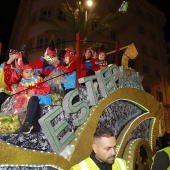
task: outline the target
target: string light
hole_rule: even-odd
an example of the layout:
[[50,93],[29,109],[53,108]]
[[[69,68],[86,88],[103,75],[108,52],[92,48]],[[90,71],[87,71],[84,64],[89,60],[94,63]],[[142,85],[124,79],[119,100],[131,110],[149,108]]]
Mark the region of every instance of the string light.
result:
[[[132,129],[132,126],[137,119],[140,120],[140,115],[139,117],[133,120],[130,125],[123,137],[120,143],[120,145],[118,145],[118,152],[122,146],[123,142],[125,138],[126,133],[130,130],[131,127]],[[80,132],[84,129],[83,128],[86,124],[85,122],[80,129],[82,130],[80,131],[75,139],[76,142],[78,138],[78,136],[82,133]],[[132,152],[133,147],[132,147],[135,141],[134,139],[134,142],[131,143],[129,149],[130,150],[129,153],[133,153]],[[94,107],[96,109],[93,109],[91,114],[90,115],[90,116],[96,111],[97,105]],[[104,100],[104,98],[98,102],[101,104],[101,102],[105,100],[106,98]],[[153,138],[153,133],[151,133],[151,141]],[[129,155],[128,158],[131,159],[131,155]],[[24,150],[27,150],[25,147]],[[147,118],[143,120],[149,119]],[[74,148],[74,145],[70,145],[73,146]],[[36,151],[34,150],[33,150],[34,152]],[[71,154],[70,151],[69,154]],[[130,162],[130,160],[127,161]],[[147,114],[149,113],[144,113]],[[142,116],[145,114],[141,115]],[[154,121],[156,121],[155,119]],[[48,153],[50,153],[49,151]],[[44,166],[43,164],[42,166]]]
[[58,170],[64,170],[59,167],[53,165],[47,164],[34,165],[33,163],[33,165],[23,164],[19,165],[21,164],[15,164],[17,165],[13,164],[2,164],[1,163],[0,168],[4,168],[5,166],[5,168],[16,167],[18,170],[18,167],[22,167],[22,168],[26,167],[33,168],[31,167],[35,168],[46,167],[50,167],[54,168]]

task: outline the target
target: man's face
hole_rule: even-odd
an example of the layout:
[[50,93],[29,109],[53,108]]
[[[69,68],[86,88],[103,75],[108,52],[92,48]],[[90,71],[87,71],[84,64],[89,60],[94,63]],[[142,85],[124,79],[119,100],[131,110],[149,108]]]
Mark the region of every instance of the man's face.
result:
[[59,57],[55,57],[53,58],[49,61],[47,62],[50,64],[54,66],[55,67],[57,67],[58,63],[60,62],[58,58]]
[[96,138],[93,143],[92,147],[94,151],[95,155],[95,156],[99,161],[108,163],[109,164],[113,164],[114,162],[115,157],[116,153],[116,139],[113,135],[112,137],[104,137]]

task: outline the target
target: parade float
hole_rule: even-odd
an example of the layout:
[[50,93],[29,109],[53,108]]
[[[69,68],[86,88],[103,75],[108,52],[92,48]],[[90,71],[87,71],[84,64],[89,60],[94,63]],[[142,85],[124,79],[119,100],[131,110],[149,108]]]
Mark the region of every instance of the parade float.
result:
[[[128,65],[128,60],[134,60],[138,54],[134,44],[131,44],[118,50],[122,53],[120,56],[121,65],[111,64],[95,73],[95,75],[78,79],[80,86],[74,90],[65,95],[62,100],[61,105],[42,105],[42,116],[39,120],[42,130],[37,133],[31,133],[26,135],[22,134],[8,133],[10,134],[0,134],[0,169],[30,169],[58,169],[68,170],[75,164],[76,164],[90,155],[91,151],[92,137],[96,129],[96,128],[105,127],[112,129],[116,135],[117,141],[117,156],[125,159],[129,170],[149,169],[152,162],[151,156],[152,157],[156,150],[156,138],[164,133],[165,129],[164,122],[164,112],[162,103],[158,102],[153,96],[144,91],[142,84],[143,76]],[[95,91],[93,85],[93,80],[97,78],[99,85],[98,92]],[[78,94],[80,98],[80,101],[72,105],[72,101]],[[108,55],[114,55],[115,51],[111,51]],[[86,86],[81,86],[82,82]]]

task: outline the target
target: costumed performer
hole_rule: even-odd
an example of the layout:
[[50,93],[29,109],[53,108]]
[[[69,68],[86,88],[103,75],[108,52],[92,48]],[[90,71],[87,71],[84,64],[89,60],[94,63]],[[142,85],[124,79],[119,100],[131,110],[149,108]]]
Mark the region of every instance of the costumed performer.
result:
[[40,126],[38,122],[38,120],[40,117],[41,110],[40,109],[40,104],[46,104],[51,105],[52,103],[50,95],[49,96],[50,91],[50,87],[47,82],[45,82],[43,78],[39,76],[34,74],[34,69],[32,64],[28,59],[27,55],[25,54],[24,54],[18,65],[22,78],[17,87],[16,90],[15,98],[14,107],[15,112],[17,112],[23,107],[27,107],[27,110],[26,117],[23,124],[19,130],[18,129],[17,133],[29,134],[32,130],[34,127],[34,131],[38,131],[40,130]]
[[0,65],[0,87],[2,90],[0,93],[0,108],[3,102],[4,103],[5,100],[9,97],[12,92],[13,87],[17,84],[18,84],[18,83],[20,79],[20,75],[17,69],[15,67],[14,69],[13,61],[17,58],[17,54],[18,52],[14,50],[11,49],[9,53],[9,57],[8,61],[1,64]]
[[[62,73],[63,72],[65,79],[66,80],[62,82],[64,90],[64,94],[66,94],[70,91],[75,89],[76,87],[76,57],[73,51],[67,48],[64,50],[62,50],[58,52],[58,56],[63,59],[63,62],[61,62],[58,64],[59,70],[60,68]],[[78,101],[79,101],[78,97],[75,97],[75,99],[73,99],[73,104]]]
[[80,67],[80,77],[84,77],[92,75],[95,75],[95,73],[92,68],[93,64],[94,64],[94,60],[92,54],[92,50],[90,48],[86,48],[83,55],[82,60]]
[[104,67],[107,67],[108,65],[106,58],[106,52],[103,45],[99,48],[101,49],[98,51],[98,56],[94,61],[94,63],[92,67],[94,68],[91,68],[95,71],[97,71]]
[[40,76],[44,78],[52,73],[52,71],[56,69],[56,67],[59,62],[57,55],[57,50],[54,45],[54,43],[55,42],[51,41],[45,52],[44,56],[42,56],[38,58],[37,59],[34,63],[35,72],[39,74]]
[[[82,62],[80,66],[80,78],[88,76],[95,75],[95,66],[94,68],[96,58],[93,58],[93,53],[91,49],[90,48],[86,48],[84,52],[83,59],[82,57]],[[96,93],[98,92],[98,83],[96,79],[94,80],[93,81],[94,88]],[[84,82],[83,84],[80,84],[84,86]]]

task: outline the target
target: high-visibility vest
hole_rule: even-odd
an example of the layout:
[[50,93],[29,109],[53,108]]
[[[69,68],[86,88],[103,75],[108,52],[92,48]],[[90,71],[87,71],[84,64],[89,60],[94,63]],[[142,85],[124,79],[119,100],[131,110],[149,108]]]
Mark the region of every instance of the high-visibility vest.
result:
[[[73,167],[72,166],[70,170],[100,170],[93,160],[89,157],[88,158],[75,165]],[[115,170],[127,170],[126,164],[125,160],[118,158],[116,158],[114,162],[114,164],[112,164],[112,169]]]
[[[170,147],[167,147],[162,149],[158,151],[157,152],[157,153],[163,151],[165,151],[169,157],[170,160]],[[156,154],[152,157],[153,163],[154,161]],[[167,170],[170,170],[170,166],[169,166]]]
[[5,88],[7,86],[4,80],[4,64],[0,64],[0,88]]

